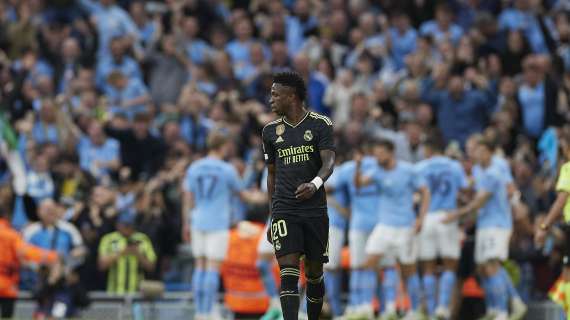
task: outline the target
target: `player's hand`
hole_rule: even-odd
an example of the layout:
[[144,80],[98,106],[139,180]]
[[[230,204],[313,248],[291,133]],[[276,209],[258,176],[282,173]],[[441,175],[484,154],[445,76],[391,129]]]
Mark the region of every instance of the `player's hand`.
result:
[[459,219],[459,215],[455,212],[450,212],[444,217],[442,221],[444,224],[448,224],[453,222]]
[[539,228],[535,233],[534,241],[536,246],[539,247],[543,247],[545,243],[545,240],[548,234],[549,233],[545,230]]
[[302,200],[306,200],[310,198],[314,195],[317,190],[316,186],[312,183],[302,183],[297,189],[295,193],[296,198]]
[[418,219],[420,218],[416,219],[414,227],[414,230],[416,234],[420,233],[421,230],[423,225],[423,219]]

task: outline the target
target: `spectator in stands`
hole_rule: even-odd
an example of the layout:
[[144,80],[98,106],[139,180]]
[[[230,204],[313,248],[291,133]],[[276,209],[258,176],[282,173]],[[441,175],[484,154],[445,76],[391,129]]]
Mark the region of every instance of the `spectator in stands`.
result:
[[115,71],[119,71],[125,76],[130,79],[137,79],[142,81],[142,75],[138,62],[131,57],[127,55],[127,40],[123,37],[119,36],[111,39],[110,46],[110,56],[104,59],[100,59],[97,68],[97,83],[100,88],[104,90],[108,88],[109,84],[106,83],[109,76]]
[[105,125],[105,132],[111,137],[120,142],[121,165],[130,168],[132,177],[147,179],[155,175],[163,163],[166,150],[164,141],[150,132],[151,118],[149,114],[144,113],[140,113],[134,116],[133,125],[125,129],[115,127],[111,124]]
[[77,151],[79,155],[80,167],[88,172],[100,181],[103,179],[108,179],[108,175],[119,168],[120,162],[120,143],[116,140],[106,136],[100,123],[92,122],[89,126],[88,131],[88,135],[81,137],[77,147]]
[[80,0],[80,3],[84,10],[88,12],[97,27],[98,37],[99,35],[98,43],[99,47],[98,52],[98,58],[101,59],[108,57],[110,54],[110,43],[113,38],[117,36],[128,36],[128,41],[132,43],[138,40],[138,31],[136,26],[132,19],[126,11],[117,5],[115,0],[101,0],[97,2],[92,0]]
[[323,100],[327,83],[322,78],[318,77],[311,69],[309,57],[305,54],[301,53],[294,58],[294,68],[304,79],[307,86],[307,104],[317,112],[329,115],[330,113],[330,109],[324,105]]
[[535,13],[540,4],[527,0],[514,0],[514,7],[502,11],[499,17],[499,25],[502,30],[522,30],[534,53],[538,53],[541,54],[549,52],[549,42],[553,41],[551,33],[554,31],[554,26],[552,20],[548,17],[537,15]]
[[105,94],[110,103],[109,109],[113,114],[125,116],[130,121],[132,121],[136,114],[150,111],[148,104],[150,97],[145,84],[140,80],[136,78],[130,78],[128,77],[120,71],[113,71],[107,78],[107,82],[109,86],[105,87]]
[[140,232],[136,231],[135,225],[136,213],[132,211],[126,211],[119,214],[116,227],[117,231],[105,235],[101,240],[99,247],[98,267],[103,271],[108,271],[107,282],[107,292],[111,294],[123,295],[137,292],[139,284],[144,278],[144,272],[149,273],[153,272],[155,268],[156,256],[153,245],[147,236]]
[[199,38],[200,26],[197,18],[193,16],[187,16],[182,19],[182,24],[178,41],[183,48],[187,58],[191,63],[198,64],[203,64],[207,62],[209,57],[213,52],[209,45],[203,39]]
[[517,97],[520,107],[520,122],[525,134],[534,139],[538,139],[546,128],[552,125],[558,124],[560,120],[557,108],[558,90],[557,86],[546,74],[545,66],[541,64],[538,56],[530,56],[523,61],[523,81],[518,90]]
[[38,313],[48,316],[63,317],[69,317],[74,315],[76,311],[71,285],[76,284],[78,280],[74,270],[83,263],[86,252],[80,233],[74,225],[62,219],[63,209],[51,199],[46,199],[39,203],[38,212],[39,222],[33,223],[24,228],[23,233],[24,240],[43,249],[56,251],[63,260],[65,273],[60,275],[50,283],[49,278],[56,277],[43,270],[39,269],[34,288],[39,286],[38,293]]
[[51,174],[49,171],[50,165],[48,157],[44,154],[38,152],[35,156],[32,162],[32,168],[29,170],[26,178],[27,192],[38,204],[44,200],[53,197],[55,189],[53,179]]
[[165,103],[175,103],[179,96],[183,86],[188,77],[188,72],[189,60],[185,58],[181,52],[179,52],[175,38],[172,34],[167,34],[162,36],[160,43],[160,50],[153,50],[145,57],[144,61],[149,69],[148,86],[152,100],[157,106],[161,106]]
[[433,37],[436,42],[447,40],[457,44],[463,34],[461,27],[453,23],[453,13],[449,5],[449,4],[443,2],[437,5],[435,13],[435,20],[424,22],[420,28],[420,33],[423,35],[429,35]]
[[[494,109],[495,103],[495,96],[492,91],[486,78],[472,69],[467,70],[465,78],[462,69],[456,67],[444,78],[449,79],[445,88],[435,88],[432,81],[442,75],[437,72],[446,72],[442,69],[435,69],[432,73],[432,77],[424,87],[422,96],[424,101],[430,104],[434,110],[439,128],[447,142],[456,141],[463,145],[469,135],[482,131]],[[472,82],[478,89],[465,89],[465,80]]]

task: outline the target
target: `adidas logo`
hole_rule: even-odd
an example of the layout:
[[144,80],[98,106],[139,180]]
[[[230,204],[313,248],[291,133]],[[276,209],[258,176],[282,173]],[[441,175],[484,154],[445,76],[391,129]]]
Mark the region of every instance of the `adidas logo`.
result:
[[280,136],[276,139],[275,143],[285,142],[284,141],[284,139]]

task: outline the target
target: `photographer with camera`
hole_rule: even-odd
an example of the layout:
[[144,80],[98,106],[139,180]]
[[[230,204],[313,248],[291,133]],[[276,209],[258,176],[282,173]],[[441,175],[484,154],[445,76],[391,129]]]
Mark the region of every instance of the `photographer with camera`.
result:
[[136,213],[130,209],[119,213],[116,227],[117,231],[105,235],[101,240],[99,247],[98,267],[102,271],[108,271],[107,280],[107,293],[112,294],[123,295],[137,292],[140,283],[144,278],[144,272],[150,273],[154,270],[156,261],[156,255],[150,240],[145,234],[137,231],[135,227]]

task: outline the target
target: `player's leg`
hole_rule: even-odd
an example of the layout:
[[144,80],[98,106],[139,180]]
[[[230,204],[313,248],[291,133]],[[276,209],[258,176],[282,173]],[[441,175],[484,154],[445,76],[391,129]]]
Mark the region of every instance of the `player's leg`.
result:
[[323,298],[325,294],[325,286],[323,274],[323,262],[318,260],[317,261],[313,260],[305,259],[305,274],[307,282],[306,285],[307,314],[309,320],[317,320],[321,312],[323,303]]
[[331,226],[329,230],[329,263],[325,267],[325,277],[326,295],[331,307],[333,318],[342,316],[341,287],[341,255],[344,242],[344,230]]
[[458,263],[458,259],[450,258],[442,258],[443,270],[438,280],[438,292],[436,314],[437,317],[445,319],[449,319],[451,315],[451,306],[453,294],[455,290],[456,286],[456,272]]
[[495,307],[495,301],[493,295],[493,291],[491,287],[489,278],[487,275],[485,265],[486,259],[486,255],[485,251],[487,245],[488,239],[485,239],[486,235],[485,230],[477,229],[475,236],[475,250],[474,255],[476,266],[476,272],[479,282],[479,283],[485,294],[484,298],[486,310],[486,314],[482,319],[490,319],[494,317],[497,311]]
[[511,234],[511,230],[497,228],[494,233],[496,248],[496,252],[494,252],[492,257],[498,261],[498,272],[506,288],[508,300],[511,308],[510,320],[519,320],[523,318],[527,311],[527,307],[522,300],[514,286],[511,278],[501,263],[508,259],[509,246]]
[[377,280],[377,270],[376,266],[372,268],[366,266],[366,261],[367,257],[365,252],[366,244],[371,231],[352,229],[349,233],[350,260],[351,268],[350,288],[351,290],[351,305],[352,309],[348,315],[353,314],[361,315],[364,317],[373,313],[372,301]]
[[358,285],[360,281],[360,277],[361,269],[362,265],[358,263],[360,255],[359,256],[359,251],[358,230],[353,229],[351,228],[348,235],[349,239],[349,243],[350,265],[349,286],[349,290],[348,305],[346,311],[346,316],[351,316],[354,312],[359,303],[359,290]]
[[418,257],[421,263],[422,269],[422,284],[428,316],[434,316],[437,302],[437,281],[435,273],[437,255],[438,251],[437,244],[436,224],[437,213],[430,213],[427,217],[420,233],[418,236]]
[[300,253],[291,253],[277,258],[280,269],[281,286],[280,293],[281,309],[282,307],[283,316],[285,320],[297,320],[299,311],[300,302],[300,298],[298,282],[300,275],[299,265],[300,259]]
[[299,288],[298,284],[300,275],[300,257],[304,250],[304,244],[306,241],[301,223],[298,217],[287,215],[278,215],[274,214],[271,221],[271,230],[270,235],[280,269],[281,288],[280,289],[280,299],[284,320],[297,320],[299,311],[300,301]]
[[[393,236],[394,236],[392,228],[383,225],[377,224],[368,238],[365,248],[366,257],[365,268],[376,270],[379,274],[381,271],[380,263],[388,256],[390,256],[389,249],[393,244]],[[383,285],[388,284],[386,281],[394,279],[394,274],[389,271],[389,269],[384,269],[382,286],[384,290],[382,295],[387,301],[384,316],[389,318],[396,315],[396,305],[395,303],[397,291],[397,284],[395,284],[388,293],[385,289],[391,289]],[[393,300],[389,297],[393,296]]]
[[493,301],[493,306],[496,311],[496,320],[506,320],[508,316],[508,292],[507,285],[503,277],[500,272],[501,266],[501,261],[494,259],[486,261],[483,267],[484,269],[484,273],[488,280],[488,290],[491,292]]
[[325,293],[325,286],[323,270],[323,264],[329,262],[329,230],[328,215],[323,217],[309,218],[302,219],[303,235],[305,240],[304,245],[305,261],[306,289],[307,314],[309,320],[317,320],[321,312]]
[[[477,230],[476,237],[475,260],[478,266],[478,272],[480,276],[482,286],[485,292],[485,300],[487,312],[486,318],[506,319],[508,311],[508,300],[507,285],[500,273],[501,266],[498,258],[502,255],[500,248],[503,248],[498,241],[497,234],[497,229],[491,228],[486,228]],[[508,254],[508,243],[506,249]]]
[[385,316],[386,319],[396,315],[396,304],[398,289],[400,281],[400,277],[396,265],[396,260],[392,257],[383,257],[381,262],[382,268],[382,279],[378,295],[381,301],[380,313]]
[[213,307],[216,306],[218,294],[218,290],[220,286],[220,268],[222,263],[226,256],[229,243],[229,234],[228,230],[223,230],[214,232],[208,233],[207,237],[206,252],[206,270],[204,278],[204,299],[205,313],[209,315],[212,318],[216,318],[220,315],[215,314],[216,309]]
[[413,228],[398,228],[396,239],[398,246],[398,257],[401,267],[401,271],[405,286],[411,302],[411,311],[408,315],[408,318],[413,319],[418,318],[421,311],[422,288],[417,268],[417,239],[416,239]]
[[204,232],[196,230],[192,230],[191,234],[192,236],[192,240],[191,244],[194,261],[194,268],[192,278],[192,289],[196,314],[195,318],[200,320],[204,318],[206,313],[204,302],[204,283],[206,272],[206,241]]
[[436,272],[436,260],[427,260],[421,262],[422,276],[422,288],[424,295],[427,314],[431,317],[435,315],[435,311],[437,302],[437,280],[435,272]]
[[439,278],[438,285],[438,292],[436,314],[439,318],[450,319],[451,299],[456,283],[456,274],[458,262],[461,253],[460,242],[460,231],[457,224],[441,224],[441,223],[436,226],[436,237],[435,241],[437,248],[437,254],[442,258],[443,270]]

